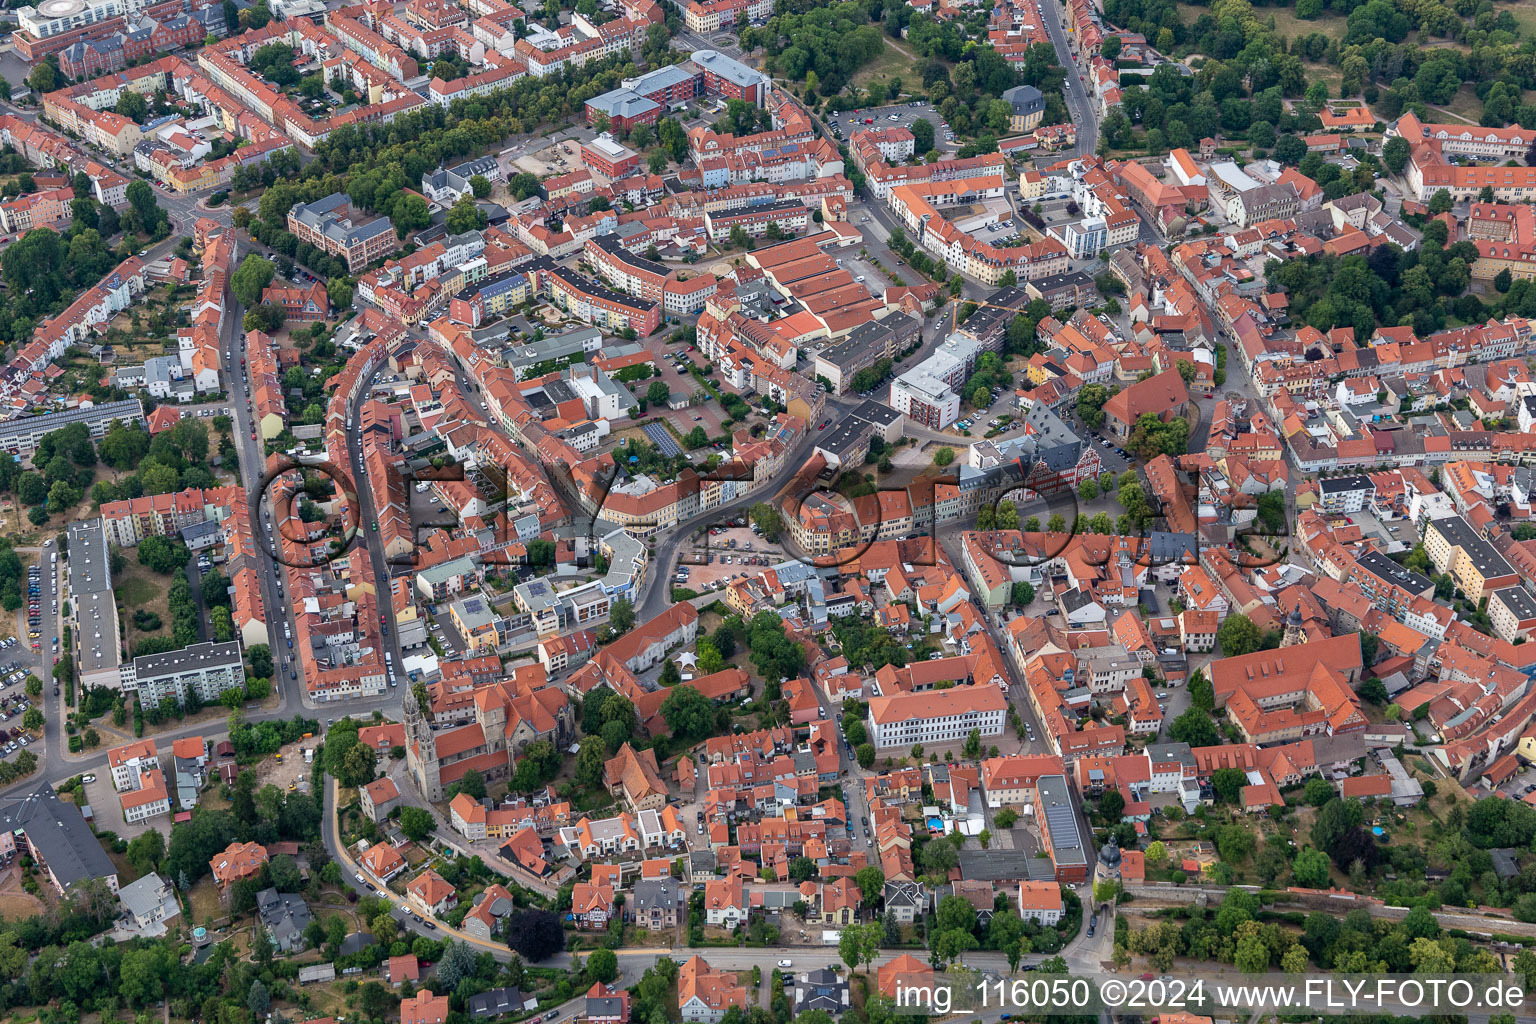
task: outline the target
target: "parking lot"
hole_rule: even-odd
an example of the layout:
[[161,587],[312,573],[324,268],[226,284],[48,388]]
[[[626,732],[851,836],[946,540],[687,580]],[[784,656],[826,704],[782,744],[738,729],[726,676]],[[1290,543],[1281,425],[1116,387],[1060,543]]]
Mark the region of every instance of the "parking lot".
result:
[[751,575],[786,558],[782,549],[744,525],[740,527],[720,526],[697,532],[683,553],[672,585],[702,592],[723,587],[725,581]]
[[86,777],[93,779],[84,785],[86,799],[93,813],[93,827],[100,832],[113,832],[121,839],[130,840],[143,833],[157,827],[162,818],[156,817],[129,823],[124,818],[120,794],[115,789],[108,771],[99,770],[94,773],[88,773]]
[[925,101],[906,104],[899,104],[873,108],[839,112],[829,119],[829,125],[840,138],[846,140],[859,127],[877,128],[902,127],[910,128],[912,123],[919,118],[927,120],[934,128],[934,147],[940,149],[955,149],[960,145],[953,137],[952,129],[937,111]]

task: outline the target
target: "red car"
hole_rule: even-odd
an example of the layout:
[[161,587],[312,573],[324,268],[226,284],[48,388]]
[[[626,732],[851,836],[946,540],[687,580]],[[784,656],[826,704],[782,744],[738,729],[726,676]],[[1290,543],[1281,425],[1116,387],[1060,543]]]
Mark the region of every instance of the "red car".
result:
[[865,118],[862,122],[867,125],[873,124],[873,118]]

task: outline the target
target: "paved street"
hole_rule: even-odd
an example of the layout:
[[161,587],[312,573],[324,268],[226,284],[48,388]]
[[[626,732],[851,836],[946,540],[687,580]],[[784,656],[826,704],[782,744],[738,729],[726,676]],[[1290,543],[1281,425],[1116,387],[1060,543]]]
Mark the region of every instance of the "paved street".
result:
[[1056,50],[1059,64],[1068,70],[1065,82],[1064,97],[1068,110],[1077,129],[1077,144],[1074,150],[1064,151],[1057,158],[1063,159],[1073,154],[1092,154],[1096,151],[1098,132],[1098,110],[1096,102],[1088,94],[1085,82],[1086,69],[1074,63],[1064,28],[1065,11],[1062,5],[1052,0],[1045,0],[1040,5],[1047,31]]

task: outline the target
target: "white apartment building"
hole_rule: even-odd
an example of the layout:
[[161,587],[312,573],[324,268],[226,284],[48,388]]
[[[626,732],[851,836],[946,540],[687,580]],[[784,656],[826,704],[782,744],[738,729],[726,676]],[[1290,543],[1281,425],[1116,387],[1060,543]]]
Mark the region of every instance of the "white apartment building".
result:
[[121,794],[120,800],[124,821],[130,824],[144,821],[155,816],[171,813],[171,803],[164,774],[158,767],[142,771],[133,790]]
[[158,770],[160,766],[156,745],[153,739],[147,739],[114,748],[107,752],[109,769],[115,791],[121,793],[139,788],[141,773],[150,769]]
[[896,378],[890,386],[889,403],[891,408],[918,423],[936,430],[943,430],[959,419],[960,397],[940,379],[916,368]]
[[989,684],[979,684],[873,698],[869,703],[868,723],[871,739],[877,748],[964,742],[972,731],[978,731],[982,740],[1002,734],[1006,718],[1007,702],[1000,687]]
[[239,641],[199,643],[179,650],[135,658],[121,668],[121,688],[126,691],[136,691],[143,702],[156,703],[169,695],[184,705],[188,692],[195,691],[205,704],[216,703],[225,691],[244,684],[243,660]]

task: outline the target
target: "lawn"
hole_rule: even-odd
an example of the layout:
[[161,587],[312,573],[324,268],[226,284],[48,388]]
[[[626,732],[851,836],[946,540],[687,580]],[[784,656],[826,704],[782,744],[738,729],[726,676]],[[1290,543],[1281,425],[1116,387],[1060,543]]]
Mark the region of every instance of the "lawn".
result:
[[227,907],[220,896],[212,877],[208,876],[197,881],[187,895],[191,910],[189,924],[194,927],[201,926],[205,927],[211,922],[223,920],[228,916]]
[[885,38],[885,51],[874,60],[860,68],[853,77],[852,82],[857,87],[866,88],[873,82],[878,81],[888,84],[892,77],[901,78],[904,90],[908,92],[921,85],[919,59],[901,50],[893,40]]
[[1528,37],[1536,34],[1536,0],[1518,0],[1506,6],[1519,25],[1523,36]]
[[1333,39],[1342,39],[1346,30],[1346,18],[1331,12],[1312,20],[1305,20],[1295,17],[1293,9],[1280,7],[1267,7],[1255,11],[1261,20],[1270,16],[1274,16],[1277,33],[1291,40],[1317,31]]
[[[116,592],[120,618],[123,622],[127,649],[131,654],[138,640],[150,635],[169,635],[171,624],[168,603],[168,578],[159,576],[139,563],[132,552],[125,552],[127,567],[117,583]],[[159,615],[161,622],[161,630],[151,633],[140,631],[134,624],[133,613],[140,609]]]
[[24,891],[21,885],[20,869],[8,872],[0,886],[0,917],[12,921],[20,921],[32,916],[46,912],[48,908],[42,900]]
[[1471,84],[1461,86],[1453,96],[1450,102],[1443,107],[1433,107],[1429,109],[1447,114],[1453,119],[1462,120],[1474,125],[1479,122],[1483,108],[1483,104],[1476,94]]
[[[1270,17],[1274,17],[1276,33],[1291,40],[1317,31],[1333,39],[1342,39],[1346,30],[1346,18],[1330,12],[1312,20],[1298,19],[1290,8],[1264,7],[1254,11],[1261,23]],[[1210,13],[1209,7],[1182,2],[1175,5],[1182,23],[1192,26],[1201,15]],[[1529,0],[1533,5],[1533,12],[1536,12],[1536,0]]]

